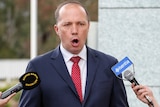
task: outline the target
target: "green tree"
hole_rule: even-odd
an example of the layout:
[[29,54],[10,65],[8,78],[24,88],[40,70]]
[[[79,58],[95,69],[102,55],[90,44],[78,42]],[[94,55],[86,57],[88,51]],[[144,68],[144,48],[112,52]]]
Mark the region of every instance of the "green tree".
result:
[[0,58],[25,58],[29,57],[29,36],[30,30],[29,32],[30,27],[29,12],[29,1],[23,0],[1,0],[0,3],[0,41]]

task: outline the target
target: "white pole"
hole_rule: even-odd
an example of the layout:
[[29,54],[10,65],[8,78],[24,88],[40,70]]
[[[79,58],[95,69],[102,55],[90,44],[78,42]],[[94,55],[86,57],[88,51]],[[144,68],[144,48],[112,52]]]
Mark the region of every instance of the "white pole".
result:
[[31,59],[37,56],[37,0],[30,0],[30,7],[31,5],[30,12],[30,42],[31,40],[30,45],[30,57]]

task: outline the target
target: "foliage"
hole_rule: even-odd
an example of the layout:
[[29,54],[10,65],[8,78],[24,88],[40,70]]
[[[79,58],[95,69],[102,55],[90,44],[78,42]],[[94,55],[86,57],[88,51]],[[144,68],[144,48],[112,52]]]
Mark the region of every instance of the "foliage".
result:
[[28,46],[29,40],[29,27],[30,23],[29,18],[29,2],[25,0],[1,0],[0,3],[0,40],[0,58],[18,58],[16,57],[22,58],[29,57],[29,50]]

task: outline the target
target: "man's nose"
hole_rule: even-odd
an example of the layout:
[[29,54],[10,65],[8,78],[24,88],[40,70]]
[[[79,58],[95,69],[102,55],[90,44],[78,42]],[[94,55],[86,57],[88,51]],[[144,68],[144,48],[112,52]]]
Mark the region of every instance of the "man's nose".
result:
[[77,35],[78,33],[78,26],[77,25],[73,25],[71,31],[73,35]]

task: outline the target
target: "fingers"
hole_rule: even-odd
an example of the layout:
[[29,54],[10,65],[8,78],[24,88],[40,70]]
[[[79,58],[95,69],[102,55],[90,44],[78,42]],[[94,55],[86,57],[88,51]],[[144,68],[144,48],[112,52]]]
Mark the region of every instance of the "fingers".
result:
[[142,87],[141,85],[135,85],[134,82],[131,86],[136,95],[137,95],[139,90],[143,88]]
[[8,102],[16,93],[14,93],[12,94],[6,98],[4,99]]
[[149,88],[149,87],[141,85],[136,85],[132,84],[131,86],[137,97],[139,99],[145,103],[149,103],[148,102],[146,98],[146,96],[147,96],[151,97],[151,101],[152,100],[152,96],[153,96],[152,92]]
[[[4,99],[0,99],[0,107],[2,107],[6,105],[9,101],[16,93],[14,93],[12,94],[6,98]],[[2,94],[2,92],[0,92],[0,97]]]

